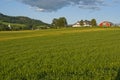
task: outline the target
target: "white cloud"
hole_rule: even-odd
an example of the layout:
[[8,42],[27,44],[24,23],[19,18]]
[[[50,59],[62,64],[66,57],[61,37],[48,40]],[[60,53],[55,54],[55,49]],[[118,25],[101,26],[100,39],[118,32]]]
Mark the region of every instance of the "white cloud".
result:
[[40,11],[46,11],[51,12],[52,11],[56,11],[64,7],[72,5],[76,5],[80,8],[87,9],[91,9],[95,10],[100,9],[101,6],[103,6],[105,0],[18,0],[21,1],[23,3],[24,3],[33,7],[37,7],[37,9],[35,10]]
[[36,11],[43,12],[45,11],[45,9],[37,7],[32,7],[30,6],[31,9],[35,9]]
[[45,10],[46,9],[40,8],[36,8],[36,11],[44,12]]

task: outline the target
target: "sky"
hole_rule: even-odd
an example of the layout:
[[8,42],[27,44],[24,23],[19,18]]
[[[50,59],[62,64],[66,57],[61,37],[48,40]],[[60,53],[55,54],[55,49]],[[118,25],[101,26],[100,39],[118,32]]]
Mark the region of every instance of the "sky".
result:
[[120,23],[120,0],[0,0],[0,13],[2,13],[6,15],[13,16],[25,16],[29,17],[33,19],[37,19],[47,23],[51,23],[54,18],[65,17],[66,17],[67,20],[69,24],[73,24],[78,21],[83,20],[87,20],[96,19],[98,24],[103,21],[109,21],[115,23]]

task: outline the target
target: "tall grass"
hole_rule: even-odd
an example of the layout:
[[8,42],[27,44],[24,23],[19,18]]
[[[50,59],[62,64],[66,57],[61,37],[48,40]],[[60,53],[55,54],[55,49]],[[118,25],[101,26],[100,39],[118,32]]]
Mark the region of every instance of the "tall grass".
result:
[[120,30],[118,29],[108,29],[94,28],[92,29],[66,29],[52,30],[32,31],[12,32],[0,32],[0,62],[0,80],[117,80],[119,77],[118,76],[120,68]]

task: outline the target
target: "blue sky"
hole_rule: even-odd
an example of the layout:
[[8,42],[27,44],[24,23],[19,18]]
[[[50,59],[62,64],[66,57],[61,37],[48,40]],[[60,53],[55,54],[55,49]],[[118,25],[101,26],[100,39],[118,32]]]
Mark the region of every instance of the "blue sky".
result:
[[120,0],[0,0],[0,12],[7,15],[14,16],[26,16],[35,19],[42,20],[43,22],[50,23],[52,22],[53,18],[66,17],[67,20],[69,24],[72,24],[78,21],[79,20],[83,19],[84,20],[92,20],[90,19],[95,18],[97,20],[98,24],[102,21],[109,21],[115,23],[120,23]]

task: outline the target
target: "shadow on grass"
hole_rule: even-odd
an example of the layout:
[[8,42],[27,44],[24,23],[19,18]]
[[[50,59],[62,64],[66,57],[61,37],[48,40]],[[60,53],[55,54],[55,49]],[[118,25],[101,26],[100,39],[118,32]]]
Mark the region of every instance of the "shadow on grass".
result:
[[120,69],[119,69],[116,77],[115,80],[120,80]]

